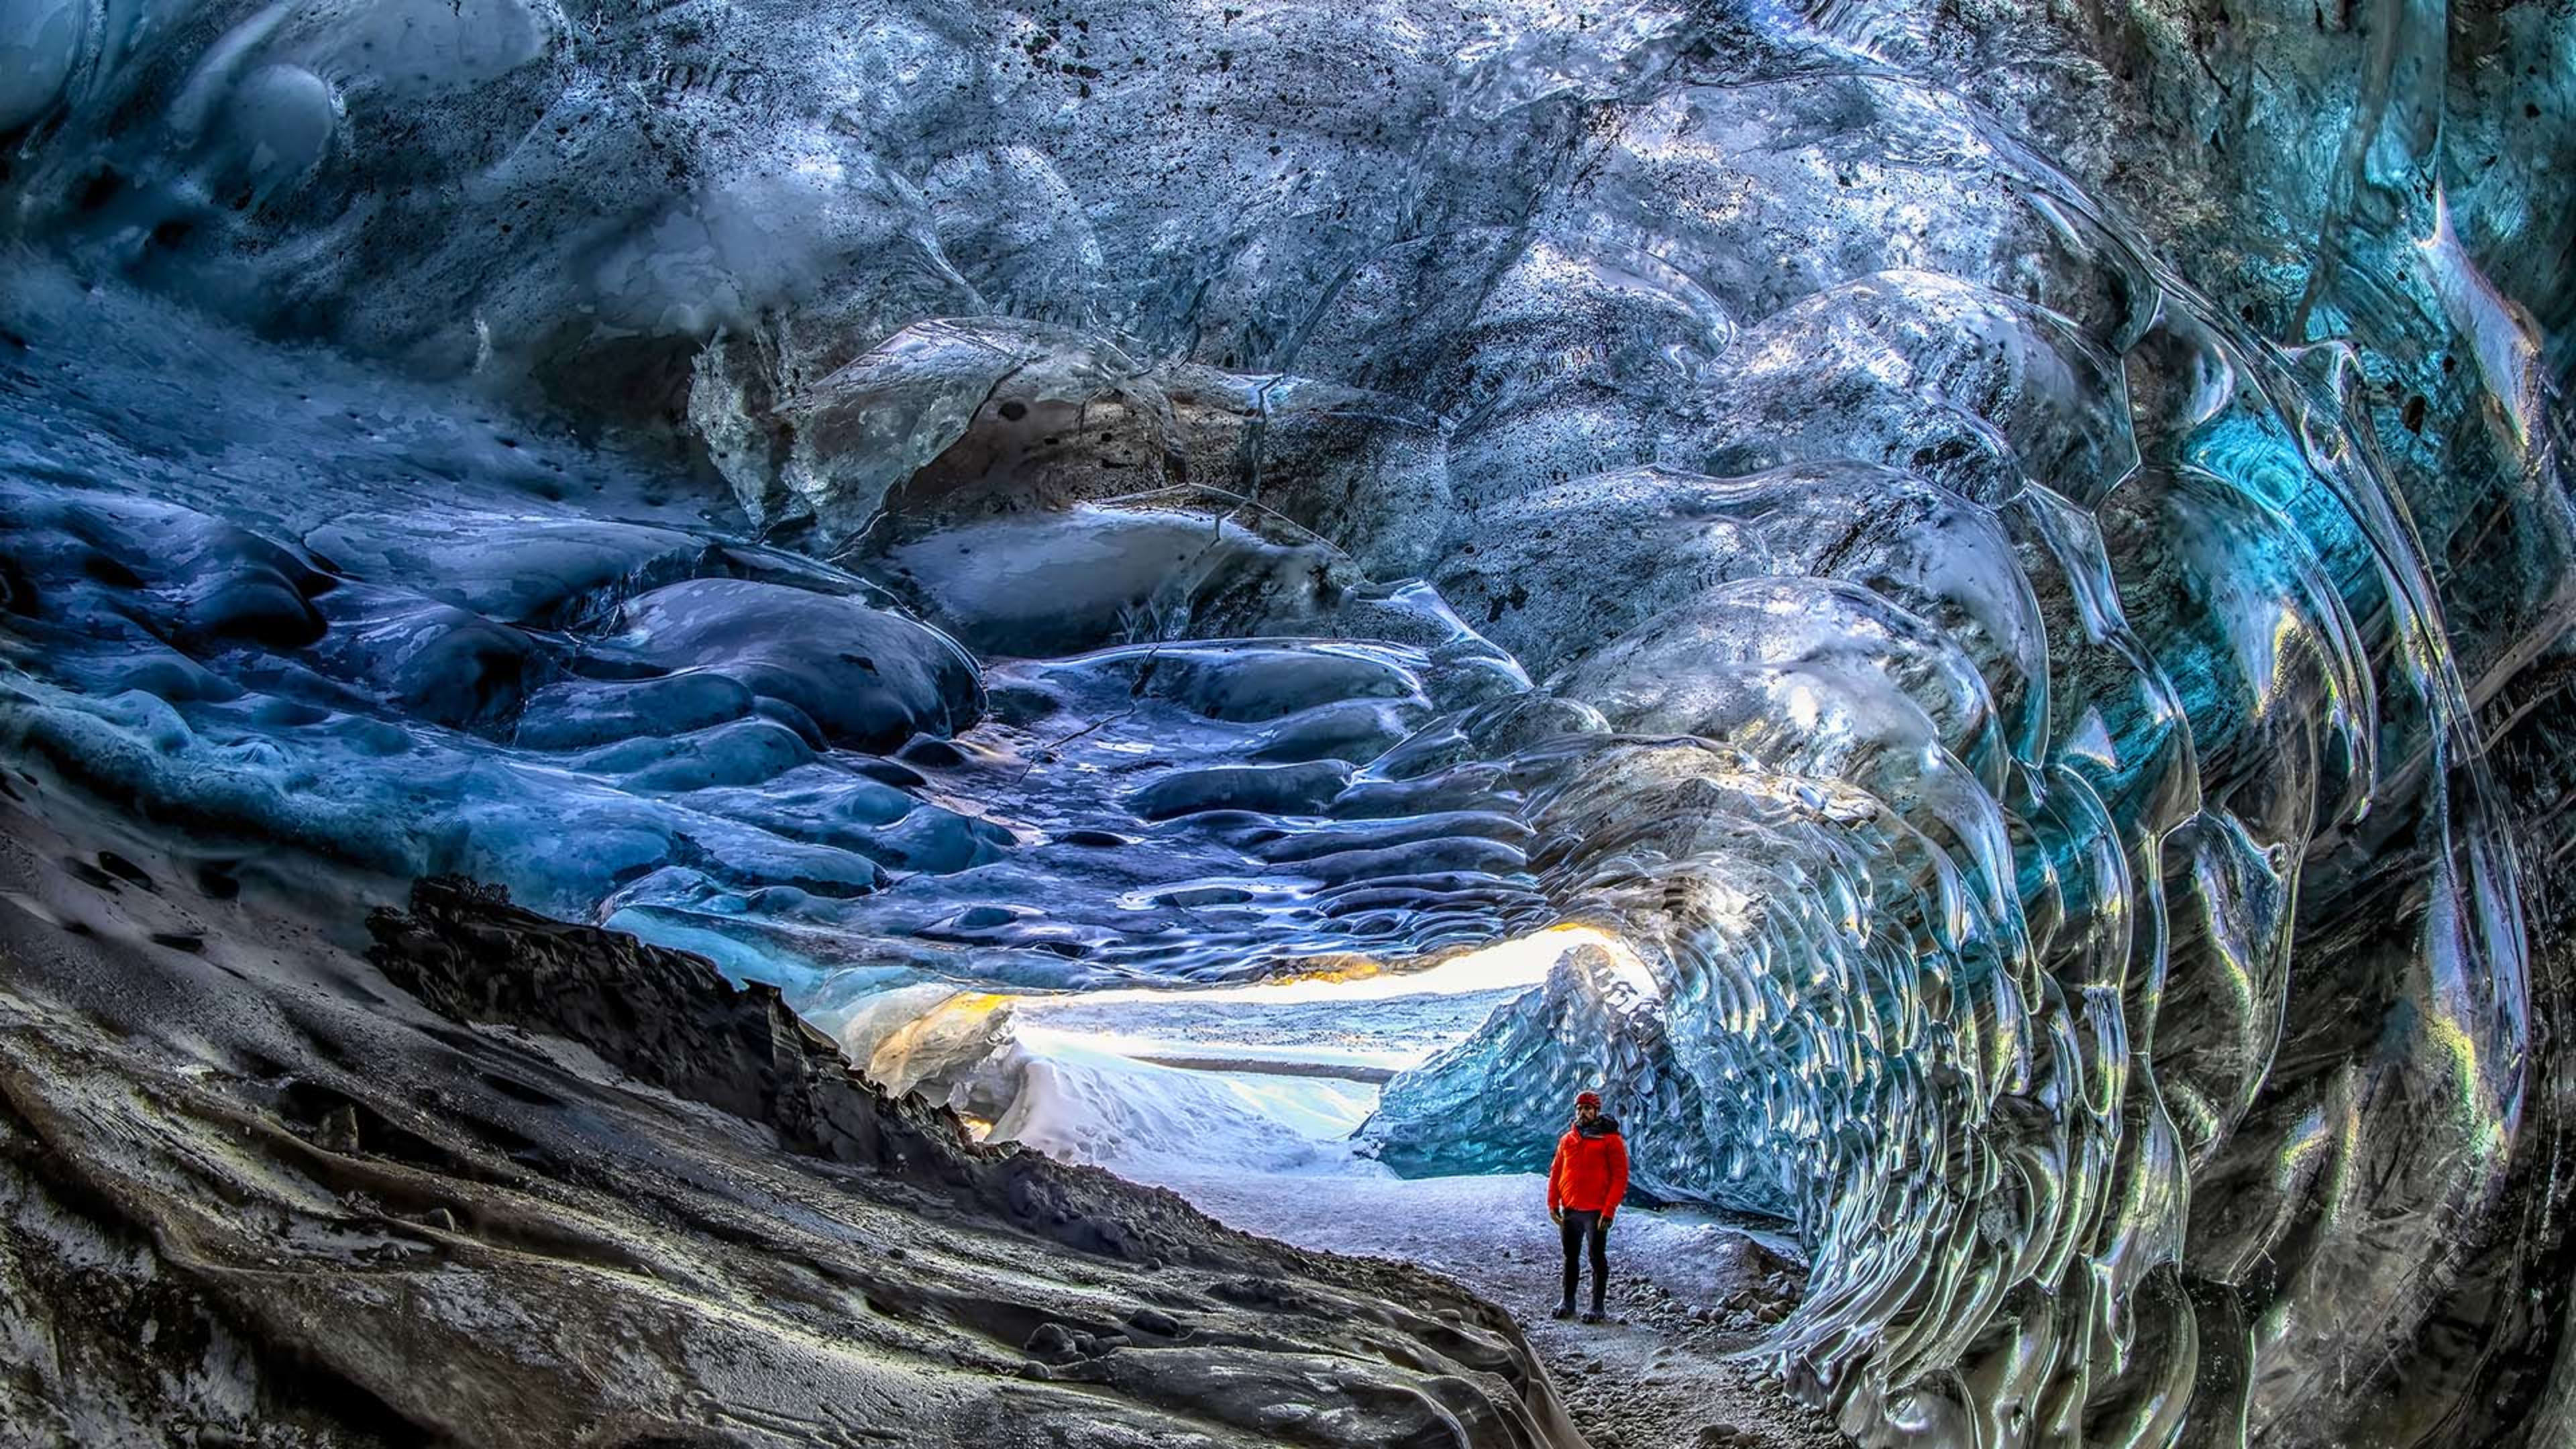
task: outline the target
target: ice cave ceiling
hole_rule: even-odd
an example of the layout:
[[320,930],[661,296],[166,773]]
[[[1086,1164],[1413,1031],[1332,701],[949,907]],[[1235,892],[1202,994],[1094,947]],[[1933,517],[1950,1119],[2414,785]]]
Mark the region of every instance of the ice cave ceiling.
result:
[[[0,0],[0,786],[17,820],[152,840],[212,897],[402,891],[453,874],[769,984],[864,1063],[896,1003],[1394,968],[1572,921],[1612,937],[1388,1085],[1364,1135],[1405,1172],[1486,1171],[1546,1139],[1562,1085],[1615,1082],[1654,1195],[1787,1218],[1813,1259],[1808,1294],[1761,1360],[1869,1444],[2553,1445],[2576,1441],[2573,1244],[2576,706],[2564,386],[2576,357],[2576,14],[2567,4],[2119,0],[2081,4],[1069,3],[1055,7],[766,0]],[[116,1134],[45,1127],[72,1068],[28,1044],[9,1079],[10,1130],[74,1160]],[[435,1441],[544,1441],[541,1417],[454,1419],[331,1360]],[[8,1337],[0,1402],[26,1415],[82,1392]],[[17,955],[9,1027],[68,1045],[36,1002],[79,997]],[[1454,1443],[1560,1443],[1548,1422],[1458,1412]],[[415,965],[387,978],[464,1016],[501,1008]],[[640,1050],[608,1060],[702,1102],[727,1094]],[[254,1290],[214,1273],[217,1297],[291,1342]],[[23,1216],[0,1285],[45,1284]],[[172,1263],[222,1256],[166,1224],[145,1234]]]

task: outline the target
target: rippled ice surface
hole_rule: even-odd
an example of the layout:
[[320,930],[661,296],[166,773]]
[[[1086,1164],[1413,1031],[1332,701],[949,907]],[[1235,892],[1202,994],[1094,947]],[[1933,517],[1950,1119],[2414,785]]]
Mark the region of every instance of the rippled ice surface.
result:
[[2259,342],[1979,109],[1788,24],[1639,8],[1136,7],[1068,16],[703,3],[587,13],[482,0],[341,10],[210,6],[169,28],[122,8],[40,3],[0,123],[21,126],[0,355],[0,739],[11,758],[200,841],[209,881],[325,855],[397,877],[459,870],[785,985],[814,1017],[855,1026],[957,991],[1197,985],[1388,968],[1573,921],[1605,933],[1390,1087],[1365,1131],[1384,1160],[1421,1173],[1522,1169],[1572,1082],[1608,1080],[1657,1194],[1789,1216],[1815,1261],[1809,1299],[1764,1352],[1870,1441],[2142,1443],[2342,1435],[2354,1359],[2401,1363],[2425,1423],[2466,1383],[2472,1352],[2421,1338],[2509,1151],[2528,1033],[2518,903],[2413,535],[2347,412],[2352,355]]

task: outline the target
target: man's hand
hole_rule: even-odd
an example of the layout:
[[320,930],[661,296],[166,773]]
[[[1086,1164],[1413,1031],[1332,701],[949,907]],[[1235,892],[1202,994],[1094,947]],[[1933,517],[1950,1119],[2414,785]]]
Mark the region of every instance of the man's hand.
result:
[[1600,1218],[1601,1227],[1606,1231],[1613,1222],[1615,1215],[1615,1210],[1604,1210]]
[[1562,1209],[1551,1207],[1548,1211],[1551,1221],[1561,1227],[1564,1220]]

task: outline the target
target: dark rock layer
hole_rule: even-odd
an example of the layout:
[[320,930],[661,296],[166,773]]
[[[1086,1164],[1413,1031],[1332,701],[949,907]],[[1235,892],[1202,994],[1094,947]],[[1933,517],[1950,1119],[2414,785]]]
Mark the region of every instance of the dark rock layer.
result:
[[701,959],[538,916],[456,880],[422,884],[409,910],[371,918],[375,968],[325,938],[346,912],[188,889],[180,864],[127,843],[112,873],[39,820],[12,813],[0,842],[0,1157],[0,1443],[652,1445],[1579,1445],[1521,1337],[1501,1312],[1416,1269],[1304,1253],[1220,1227],[1171,1194],[965,1140],[948,1114],[876,1093],[766,988],[732,989]]

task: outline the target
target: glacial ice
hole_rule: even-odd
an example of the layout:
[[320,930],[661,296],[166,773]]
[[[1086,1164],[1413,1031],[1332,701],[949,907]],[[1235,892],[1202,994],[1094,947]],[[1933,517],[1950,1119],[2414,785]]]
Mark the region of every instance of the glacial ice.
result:
[[[0,33],[0,760],[166,830],[212,867],[292,875],[315,856],[393,881],[457,872],[776,984],[878,1072],[1071,1153],[1104,1121],[1169,1169],[1191,1145],[1103,1060],[1014,1056],[972,999],[1396,974],[1572,921],[1602,933],[1389,1082],[1361,1140],[1405,1172],[1520,1172],[1564,1088],[1605,1083],[1634,1137],[1645,1190],[1789,1220],[1814,1261],[1807,1299],[1760,1353],[1867,1443],[2399,1443],[2568,1431],[2566,1222],[2548,1203],[2569,1129],[2565,961],[2548,938],[2568,854],[2545,829],[2571,592],[2560,405],[2572,291],[2532,236],[2567,191],[2504,144],[2469,176],[2445,147],[2494,138],[2501,84],[2444,48],[2475,24],[2532,57],[2528,122],[2564,138],[2566,41],[2527,18],[2380,6],[2375,64],[2321,11],[2261,6],[2215,45],[2270,101],[2119,90],[2091,42],[2178,63],[2169,27],[2084,42],[2011,8],[1129,4],[1055,11],[712,0],[581,9],[535,0],[145,10],[20,0]],[[2298,134],[2271,167],[2233,151],[2121,158],[2120,106],[2191,136]]]

